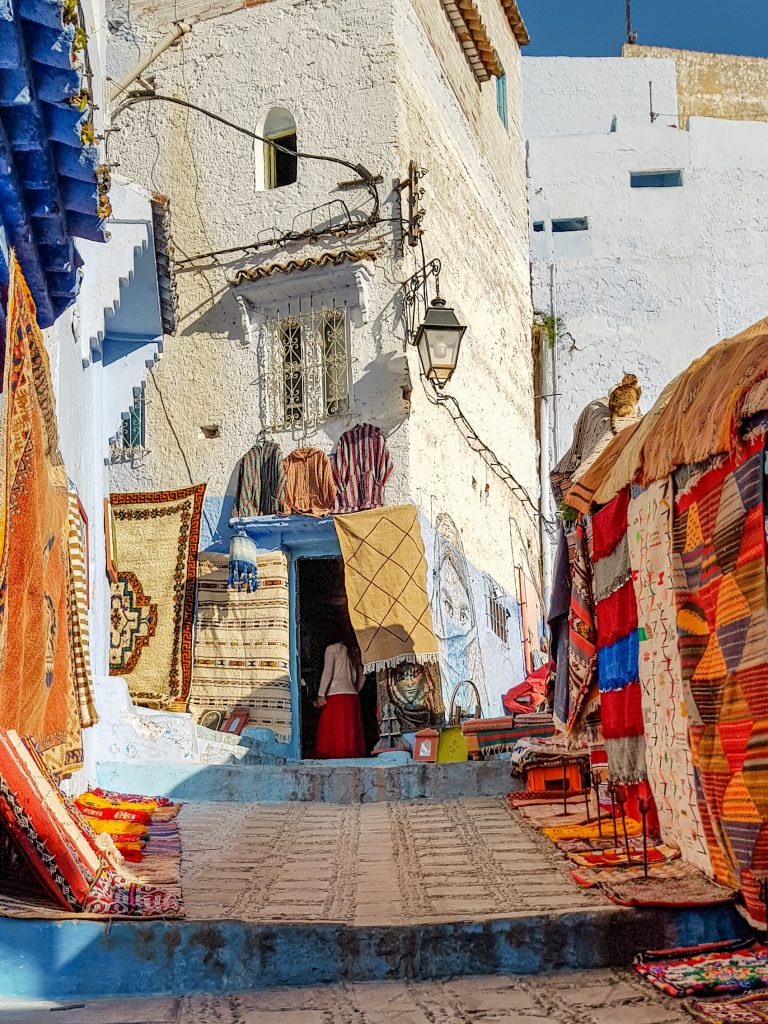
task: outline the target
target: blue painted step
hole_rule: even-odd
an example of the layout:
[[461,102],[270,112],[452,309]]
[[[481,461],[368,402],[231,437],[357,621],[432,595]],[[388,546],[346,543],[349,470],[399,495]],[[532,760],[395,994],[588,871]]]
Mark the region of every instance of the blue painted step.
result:
[[283,802],[306,801],[348,804],[417,799],[440,800],[502,795],[521,788],[521,781],[511,776],[509,763],[500,760],[446,764],[409,763],[383,765],[372,759],[355,763],[311,761],[281,765],[205,765],[185,763],[137,763],[105,762],[98,766],[97,778],[100,787],[121,792],[166,796],[181,801],[204,802]]
[[357,927],[335,924],[250,924],[238,921],[125,922],[35,921],[0,919],[0,997],[64,1001],[111,996],[161,995],[246,991],[281,985],[303,985],[345,981],[423,979],[475,974],[534,973],[628,965],[639,949],[693,944],[749,934],[749,929],[731,905],[701,909],[671,910],[634,910],[616,907],[546,915],[521,915],[513,919],[390,927]]

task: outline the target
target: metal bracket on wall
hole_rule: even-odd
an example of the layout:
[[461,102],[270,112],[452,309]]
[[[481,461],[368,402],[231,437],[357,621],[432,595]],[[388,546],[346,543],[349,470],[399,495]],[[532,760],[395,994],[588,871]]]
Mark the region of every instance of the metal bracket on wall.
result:
[[407,189],[408,212],[407,221],[408,226],[407,235],[408,244],[412,247],[416,246],[424,233],[421,225],[425,212],[421,205],[424,194],[424,190],[420,186],[420,181],[427,173],[426,169],[420,167],[412,159],[409,163],[408,177],[397,186],[400,191]]

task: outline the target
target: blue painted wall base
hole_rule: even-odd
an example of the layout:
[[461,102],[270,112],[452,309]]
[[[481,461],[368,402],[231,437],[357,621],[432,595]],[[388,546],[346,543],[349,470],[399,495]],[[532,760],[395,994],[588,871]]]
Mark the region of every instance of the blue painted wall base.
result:
[[678,911],[604,908],[578,913],[525,916],[509,920],[435,924],[401,927],[357,927],[315,924],[258,925],[235,921],[187,922],[112,922],[0,920],[0,997],[64,1001],[87,998],[247,991],[281,985],[302,985],[349,981],[378,981],[512,973],[531,973],[628,965],[639,950],[693,944],[749,934],[749,930],[732,906]]

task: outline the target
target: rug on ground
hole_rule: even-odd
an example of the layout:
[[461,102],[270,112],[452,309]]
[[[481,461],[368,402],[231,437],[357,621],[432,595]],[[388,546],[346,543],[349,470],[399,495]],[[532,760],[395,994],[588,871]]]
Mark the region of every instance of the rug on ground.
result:
[[291,740],[291,703],[289,665],[289,592],[287,555],[279,551],[258,556],[258,589],[251,593],[228,589],[228,556],[205,552],[198,565],[198,599],[193,676],[189,709],[197,718],[211,710],[227,713],[236,706],[249,708],[249,726],[269,728],[281,740]]
[[714,999],[710,1000],[692,999],[684,1003],[685,1008],[692,1017],[703,1024],[765,1024],[768,1020],[768,992],[755,992],[725,999]]
[[110,675],[126,676],[130,694],[135,703],[149,707],[183,711],[187,708],[192,678],[192,646],[196,589],[196,560],[199,538],[204,484],[191,487],[155,493],[113,493],[110,498],[114,516],[117,548],[117,582],[112,584],[112,600],[110,646]]
[[639,956],[635,964],[636,971],[657,988],[675,997],[716,995],[768,988],[768,948],[756,941],[730,942],[705,944],[701,946],[649,951]]

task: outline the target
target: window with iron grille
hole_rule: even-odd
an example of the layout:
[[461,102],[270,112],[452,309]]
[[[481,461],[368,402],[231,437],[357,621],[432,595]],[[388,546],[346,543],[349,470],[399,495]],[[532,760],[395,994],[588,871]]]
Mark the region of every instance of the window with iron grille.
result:
[[121,428],[111,440],[110,449],[110,457],[113,462],[128,460],[139,454],[143,454],[146,446],[146,428],[145,387],[143,383],[141,387],[133,387],[133,402],[129,410],[121,414],[122,423]]
[[351,406],[351,390],[347,311],[345,307],[331,307],[278,318],[267,323],[267,338],[269,350],[267,377],[269,427],[273,429],[289,429],[299,426],[312,426],[332,416],[348,413]]
[[497,585],[491,579],[486,579],[486,607],[489,625],[494,634],[506,645],[508,644],[508,623],[509,613],[502,601],[502,593]]

